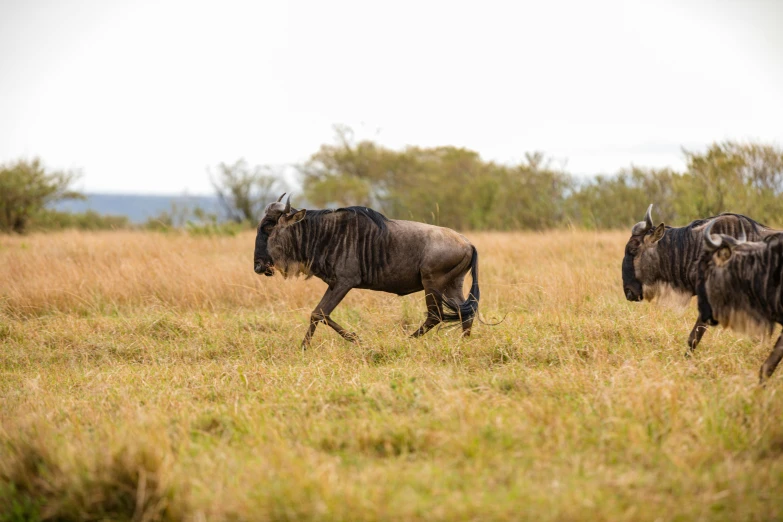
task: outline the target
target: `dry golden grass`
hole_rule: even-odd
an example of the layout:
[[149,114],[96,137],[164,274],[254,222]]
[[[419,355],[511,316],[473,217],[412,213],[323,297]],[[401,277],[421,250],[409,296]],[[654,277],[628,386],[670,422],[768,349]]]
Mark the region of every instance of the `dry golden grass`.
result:
[[461,339],[455,330],[442,330],[417,341],[406,337],[425,316],[422,295],[403,297],[354,290],[333,315],[360,335],[362,345],[351,345],[323,325],[317,330],[311,351],[298,349],[311,310],[324,290],[323,282],[260,277],[252,272],[253,234],[230,238],[206,238],[148,233],[69,233],[0,239],[0,520],[455,520],[769,520],[783,517],[777,494],[783,484],[783,411],[780,375],[761,390],[755,376],[770,346],[717,330],[708,332],[694,359],[682,357],[696,307],[683,312],[623,300],[619,271],[626,233],[560,232],[544,234],[468,234],[480,250],[482,313],[490,321],[509,314],[499,326],[476,325],[471,339]]

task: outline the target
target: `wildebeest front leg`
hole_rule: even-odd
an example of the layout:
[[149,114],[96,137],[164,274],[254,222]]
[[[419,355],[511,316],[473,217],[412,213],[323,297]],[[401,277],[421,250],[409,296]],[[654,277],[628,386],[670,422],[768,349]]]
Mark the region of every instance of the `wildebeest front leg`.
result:
[[330,286],[314,310],[311,315],[309,328],[302,343],[302,348],[307,348],[319,322],[324,322],[332,328],[343,337],[349,341],[358,342],[358,337],[352,332],[347,331],[329,317],[329,315],[343,299],[352,288],[352,286]]
[[412,337],[419,337],[426,333],[441,322],[442,316],[441,302],[437,294],[431,291],[425,289],[425,299],[427,306],[427,317],[424,323],[412,335]]
[[760,369],[760,384],[762,384],[772,375],[783,356],[783,332],[778,339],[771,353]]
[[702,322],[697,319],[697,320],[689,336],[688,341],[688,348],[685,354],[686,358],[692,355],[700,341],[707,329],[707,324]]

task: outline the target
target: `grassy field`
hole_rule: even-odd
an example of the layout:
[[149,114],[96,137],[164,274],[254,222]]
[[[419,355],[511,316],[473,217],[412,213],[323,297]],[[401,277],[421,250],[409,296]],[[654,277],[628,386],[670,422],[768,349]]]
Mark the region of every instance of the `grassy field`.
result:
[[311,311],[326,287],[320,281],[257,277],[252,271],[253,233],[215,238],[128,232],[0,237],[0,520],[119,520],[771,520],[783,518],[783,403],[780,371],[763,390],[756,385],[757,372],[771,346],[715,329],[708,332],[694,359],[684,359],[685,342],[696,313],[694,304],[684,311],[624,301],[619,268],[627,233],[558,232],[543,234],[467,234],[480,251],[481,311],[488,322],[506,318],[499,326],[476,325],[469,340],[445,328],[416,341],[407,337],[424,318],[423,294],[404,297],[354,290],[332,316],[359,334],[362,345],[348,344],[330,329],[319,325],[309,352],[298,348]]

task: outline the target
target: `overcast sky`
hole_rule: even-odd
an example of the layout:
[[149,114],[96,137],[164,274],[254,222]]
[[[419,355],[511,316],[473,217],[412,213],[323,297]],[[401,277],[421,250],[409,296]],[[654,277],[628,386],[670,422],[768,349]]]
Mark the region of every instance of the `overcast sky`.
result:
[[629,165],[682,167],[681,146],[696,150],[717,139],[755,140],[783,144],[783,0],[630,1],[608,0],[486,1],[409,1],[325,0],[235,2],[71,0],[2,0],[0,12],[0,162],[38,155],[52,168],[79,168],[83,173],[81,188],[90,192],[210,193],[206,167],[244,157],[252,164],[283,165],[304,162],[321,144],[333,141],[333,124],[352,125],[358,138],[369,138],[389,147],[455,145],[475,149],[487,160],[518,162],[526,151],[542,150],[576,174],[612,173]]

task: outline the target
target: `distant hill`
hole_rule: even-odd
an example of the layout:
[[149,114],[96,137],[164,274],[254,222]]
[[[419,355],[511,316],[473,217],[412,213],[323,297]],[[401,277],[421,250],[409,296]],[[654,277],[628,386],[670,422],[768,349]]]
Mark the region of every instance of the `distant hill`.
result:
[[132,223],[141,223],[164,212],[171,212],[174,207],[178,209],[201,207],[205,212],[221,215],[219,203],[215,196],[161,195],[107,194],[86,194],[87,199],[82,201],[75,200],[63,201],[54,204],[53,208],[60,211],[81,212],[92,210],[101,214],[122,215],[127,216]]

